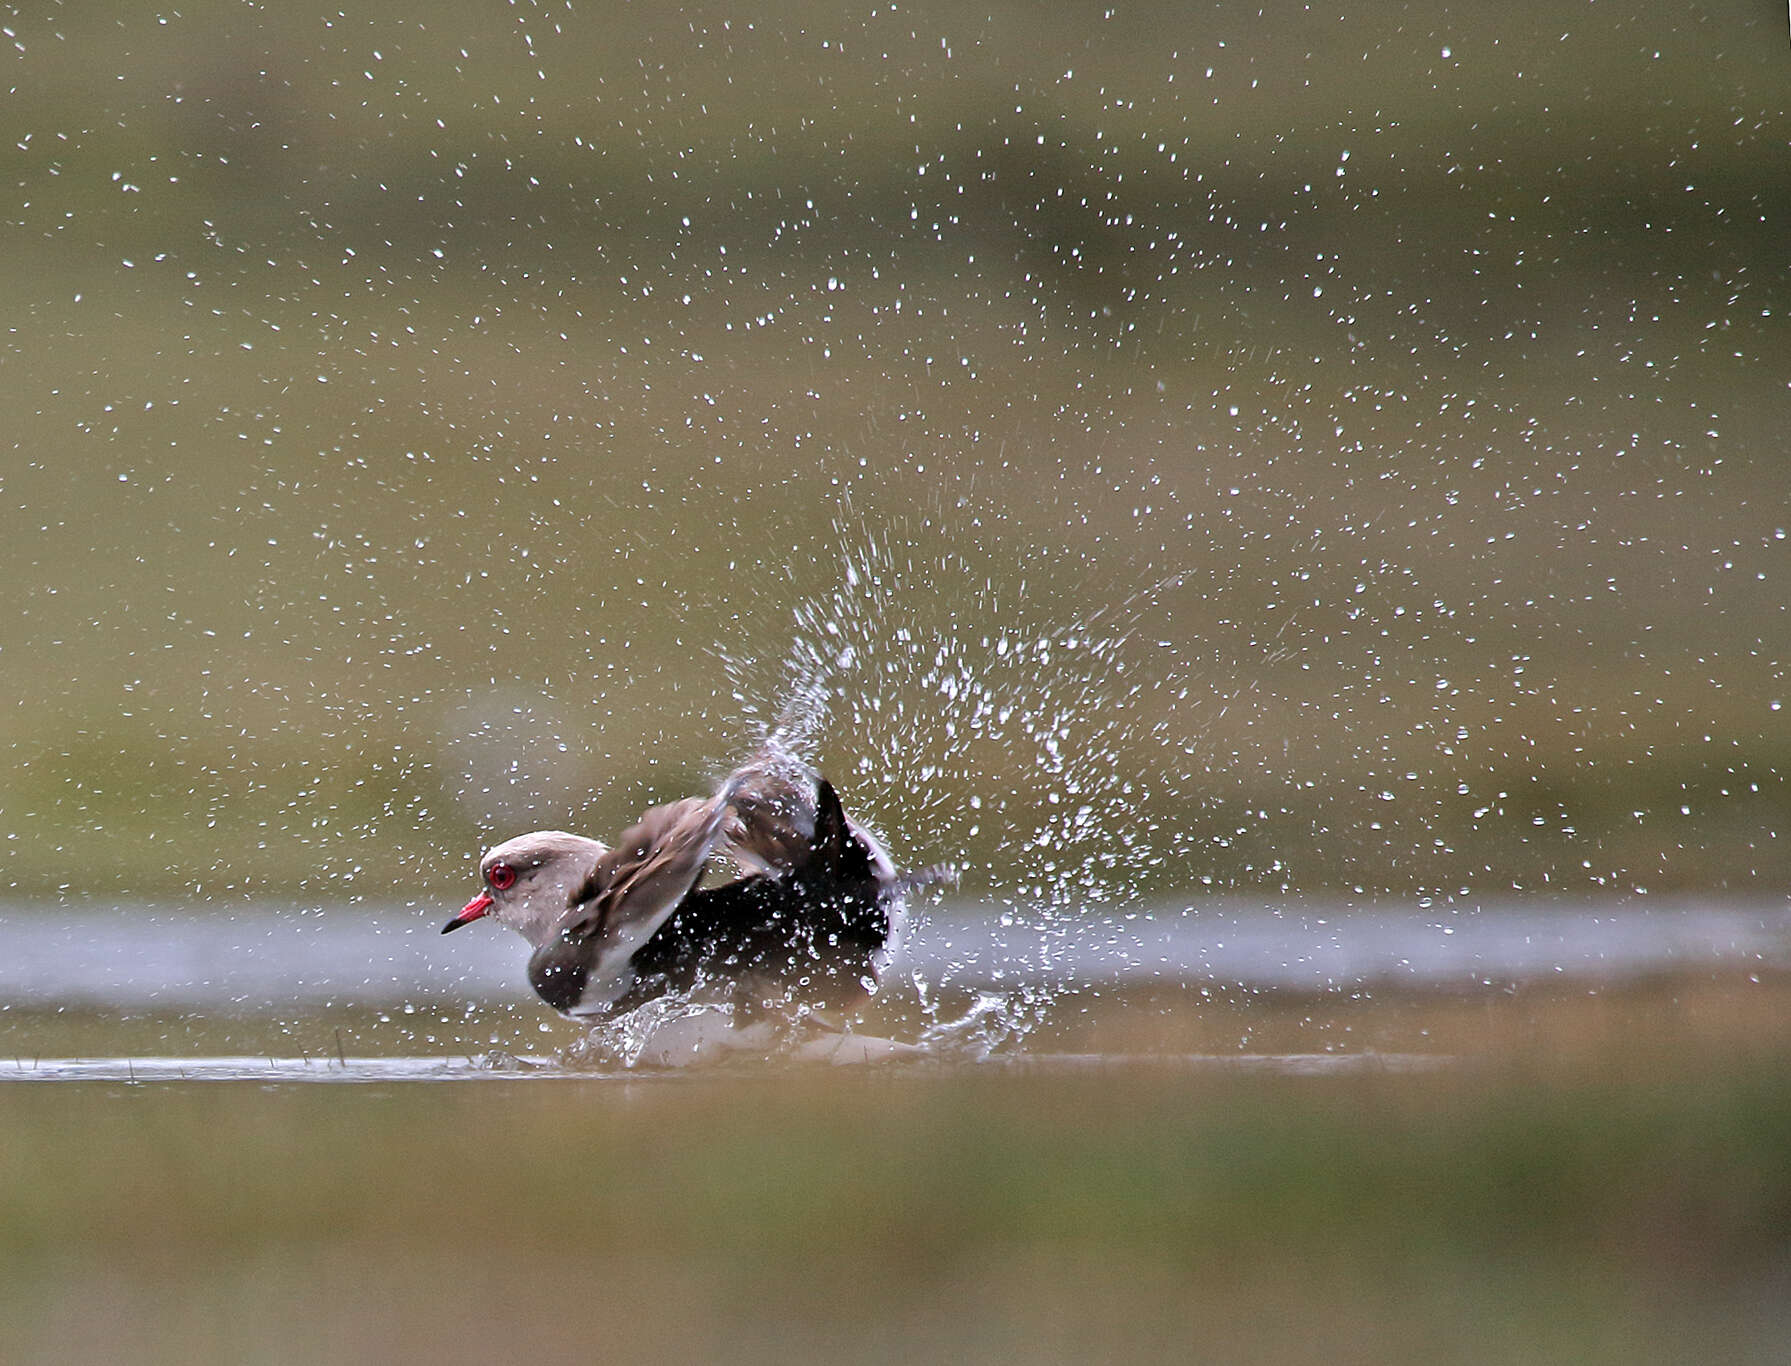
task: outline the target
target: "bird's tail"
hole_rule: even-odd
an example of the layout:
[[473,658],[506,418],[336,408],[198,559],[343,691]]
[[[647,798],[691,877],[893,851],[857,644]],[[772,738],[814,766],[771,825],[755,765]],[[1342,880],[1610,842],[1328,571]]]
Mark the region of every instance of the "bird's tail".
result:
[[904,895],[934,886],[957,886],[962,870],[956,865],[946,862],[940,862],[897,875],[894,886],[896,890]]

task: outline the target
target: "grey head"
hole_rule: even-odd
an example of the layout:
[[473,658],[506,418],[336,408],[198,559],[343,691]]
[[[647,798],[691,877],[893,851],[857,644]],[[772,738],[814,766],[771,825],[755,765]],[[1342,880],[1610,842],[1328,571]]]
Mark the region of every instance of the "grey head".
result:
[[518,932],[536,949],[555,938],[573,903],[574,896],[608,848],[598,841],[563,831],[549,830],[523,834],[493,847],[481,858],[480,875],[485,888],[442,928],[444,934],[487,915]]

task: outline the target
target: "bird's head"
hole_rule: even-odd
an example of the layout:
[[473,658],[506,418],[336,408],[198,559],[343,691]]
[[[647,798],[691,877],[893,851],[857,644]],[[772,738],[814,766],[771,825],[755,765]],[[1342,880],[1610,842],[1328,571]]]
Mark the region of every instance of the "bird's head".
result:
[[483,888],[441,931],[447,933],[488,915],[522,934],[536,948],[551,940],[568,911],[573,890],[580,886],[606,848],[600,842],[561,831],[537,831],[514,838],[492,848],[481,858],[480,871]]

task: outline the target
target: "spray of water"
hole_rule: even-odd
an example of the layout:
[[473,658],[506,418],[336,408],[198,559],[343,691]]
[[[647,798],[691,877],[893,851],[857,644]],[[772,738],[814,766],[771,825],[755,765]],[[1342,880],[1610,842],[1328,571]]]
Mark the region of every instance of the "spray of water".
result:
[[[1182,576],[1157,577],[1103,602],[1091,600],[1087,575],[1068,557],[1022,553],[1004,542],[999,560],[979,556],[977,535],[946,510],[875,525],[846,506],[836,518],[832,581],[793,605],[787,639],[776,652],[733,647],[718,652],[754,743],[774,741],[843,781],[855,815],[883,835],[902,866],[947,861],[960,872],[959,910],[939,910],[942,922],[971,904],[996,914],[1015,945],[1048,965],[1055,945],[1147,913],[1147,895],[1196,881],[1199,835],[1176,816],[1197,805],[1195,713],[1214,692],[1198,687],[1162,628],[1163,606]],[[1003,999],[953,994],[949,970],[939,982],[917,982],[931,1046],[983,1054],[1022,1037],[1073,983],[1020,989]]]

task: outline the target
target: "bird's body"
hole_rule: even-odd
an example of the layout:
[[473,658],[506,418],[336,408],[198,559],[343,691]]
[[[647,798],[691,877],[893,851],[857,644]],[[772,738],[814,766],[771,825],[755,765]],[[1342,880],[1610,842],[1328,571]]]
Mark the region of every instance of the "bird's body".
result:
[[[531,985],[546,1003],[566,1015],[601,1018],[623,1014],[666,995],[724,1001],[744,1007],[799,1005],[812,1011],[852,1008],[874,989],[902,917],[903,894],[915,880],[900,878],[877,841],[846,816],[830,783],[768,750],[736,770],[710,799],[690,798],[651,809],[610,848],[597,841],[559,831],[534,832],[495,846],[480,862],[486,889],[444,927],[444,933],[488,914],[520,932],[535,947],[527,968]],[[717,856],[729,857],[746,875],[717,885],[701,886],[703,874]]]

